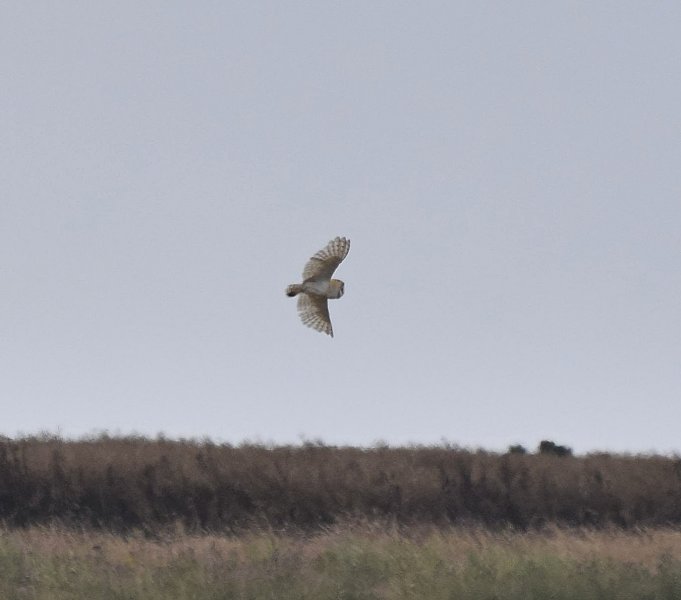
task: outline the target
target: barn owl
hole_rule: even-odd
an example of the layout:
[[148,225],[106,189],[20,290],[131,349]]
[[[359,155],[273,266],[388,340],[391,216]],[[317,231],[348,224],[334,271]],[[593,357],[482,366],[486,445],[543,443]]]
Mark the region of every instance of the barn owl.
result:
[[328,243],[326,247],[318,252],[308,260],[303,272],[303,282],[299,284],[291,284],[286,289],[286,295],[290,297],[298,296],[297,307],[300,318],[305,325],[333,337],[333,331],[328,308],[328,299],[336,299],[342,297],[344,293],[344,282],[331,277],[336,269],[347,255],[350,247],[350,241],[343,237],[337,237]]

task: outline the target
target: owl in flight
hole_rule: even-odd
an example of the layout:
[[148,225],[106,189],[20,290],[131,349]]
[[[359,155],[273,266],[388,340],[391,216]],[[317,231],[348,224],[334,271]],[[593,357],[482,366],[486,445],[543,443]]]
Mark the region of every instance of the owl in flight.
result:
[[337,237],[328,243],[326,247],[318,252],[308,260],[303,272],[303,282],[299,284],[291,284],[286,289],[286,295],[291,297],[298,295],[297,307],[300,318],[305,325],[333,337],[333,331],[328,308],[328,299],[336,299],[342,297],[344,293],[344,282],[331,277],[338,266],[348,254],[350,246],[350,241],[343,237]]

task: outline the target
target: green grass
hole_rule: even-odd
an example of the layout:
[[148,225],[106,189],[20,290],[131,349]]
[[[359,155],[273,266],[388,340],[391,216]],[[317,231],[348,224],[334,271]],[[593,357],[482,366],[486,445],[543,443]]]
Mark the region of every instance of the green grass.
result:
[[171,535],[162,540],[148,540],[140,536],[121,537],[109,534],[52,529],[0,530],[0,598],[53,600],[138,599],[171,600],[235,599],[320,600],[420,599],[431,600],[586,600],[607,599],[628,600],[681,599],[681,532],[669,530],[643,531],[637,533],[555,530],[542,534],[492,533],[479,530],[428,530],[400,532],[373,526],[353,525],[312,536],[255,533],[239,537]]

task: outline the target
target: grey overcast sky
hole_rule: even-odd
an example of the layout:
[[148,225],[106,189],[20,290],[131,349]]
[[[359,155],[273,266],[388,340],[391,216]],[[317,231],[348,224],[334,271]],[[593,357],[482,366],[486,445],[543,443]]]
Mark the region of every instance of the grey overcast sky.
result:
[[[284,443],[316,438],[332,444],[450,443],[501,450],[516,442],[533,449],[542,438],[573,446],[576,451],[681,452],[681,4],[677,2],[135,2],[5,2],[0,11],[0,432],[10,436],[48,431],[74,437],[99,431]],[[338,234],[352,239],[352,250],[336,274],[347,283],[345,297],[331,303],[335,339],[304,328],[283,288],[299,278],[306,259]]]

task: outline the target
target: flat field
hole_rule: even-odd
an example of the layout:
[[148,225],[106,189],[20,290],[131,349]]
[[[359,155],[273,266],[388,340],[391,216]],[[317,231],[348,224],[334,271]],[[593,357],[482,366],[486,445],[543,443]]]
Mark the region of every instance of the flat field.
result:
[[681,599],[681,531],[676,529],[642,529],[637,531],[546,528],[542,532],[522,533],[509,530],[492,531],[479,528],[394,527],[377,523],[357,522],[334,526],[311,534],[259,531],[236,536],[186,533],[179,528],[150,538],[134,532],[125,535],[51,527],[0,529],[0,598],[7,600],[32,598],[44,600],[147,599],[161,600],[244,599],[310,600],[341,599],[469,599],[474,600],[537,599]]

